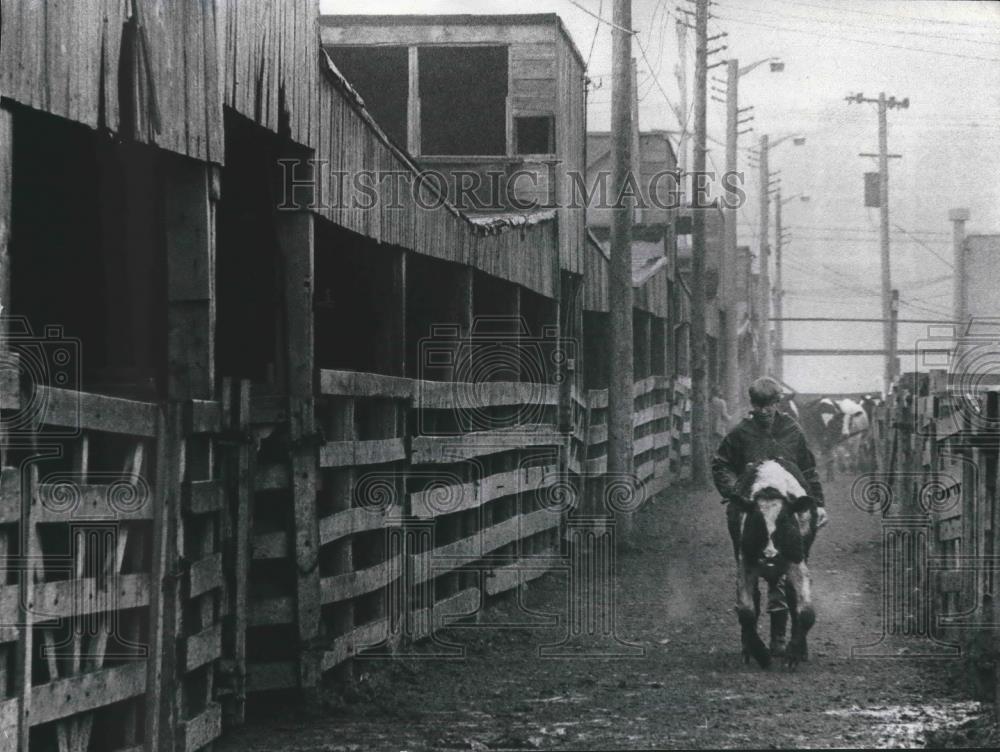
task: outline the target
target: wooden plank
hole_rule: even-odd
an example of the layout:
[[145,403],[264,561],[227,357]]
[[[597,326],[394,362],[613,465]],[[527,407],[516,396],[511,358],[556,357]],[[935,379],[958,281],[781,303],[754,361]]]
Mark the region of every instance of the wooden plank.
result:
[[430,518],[478,507],[483,503],[479,496],[479,488],[475,482],[455,484],[434,484],[427,490],[412,492],[410,496],[410,513],[417,518]]
[[[143,484],[130,483],[123,477],[121,481],[114,484],[95,484],[41,483],[37,486],[36,495],[37,502],[36,517],[37,522],[67,522],[76,517],[96,519],[113,519],[119,521],[153,519],[154,505],[147,486]],[[67,494],[72,497],[71,508],[65,510],[63,504]],[[145,502],[133,501],[146,497]]]
[[187,752],[194,752],[203,748],[222,735],[222,706],[216,702],[209,702],[204,711],[194,718],[183,722],[180,729],[180,734],[183,739],[183,749]]
[[[234,495],[233,552],[231,605],[232,609],[231,624],[232,659],[235,665],[234,692],[230,721],[235,725],[241,725],[245,719],[245,698],[247,686],[246,635],[249,618],[249,608],[250,567],[252,556],[252,525],[254,493],[252,483],[254,476],[256,452],[245,443],[238,446],[233,470],[235,474],[234,482],[231,486]],[[251,416],[251,384],[249,380],[242,380],[236,384],[233,405],[233,427],[240,431],[249,430]]]
[[222,587],[223,583],[222,570],[222,552],[216,552],[192,563],[188,573],[189,597],[194,598],[211,590]]
[[324,545],[345,537],[360,533],[380,529],[386,525],[386,515],[375,509],[356,507],[337,512],[321,519],[320,524],[320,544]]
[[952,518],[943,520],[937,524],[937,536],[939,541],[948,541],[962,538],[962,525],[960,515]]
[[608,389],[601,389],[599,390],[590,390],[587,394],[588,404],[591,409],[606,409],[608,405]]
[[387,585],[391,574],[399,569],[401,558],[397,556],[370,567],[342,574],[325,577],[321,579],[321,598],[323,604],[336,603],[351,599],[374,591]]
[[415,639],[421,639],[444,627],[449,623],[458,619],[475,614],[480,609],[482,598],[478,588],[468,588],[440,601],[436,602],[433,606],[415,611],[413,615],[413,631]]
[[17,729],[19,721],[19,712],[20,702],[18,696],[0,700],[0,728],[3,732],[0,736],[0,752],[18,752],[17,735],[9,732]]
[[414,383],[412,379],[361,372],[330,370],[320,370],[319,375],[319,393],[328,396],[346,396],[364,398],[409,399],[413,396]]
[[525,405],[558,405],[559,396],[558,385],[523,382],[445,382],[421,380],[416,382],[414,390],[415,407],[422,409],[454,409],[466,406],[478,408]]
[[340,636],[334,640],[330,649],[324,652],[322,663],[322,670],[327,671],[336,667],[366,648],[376,646],[383,643],[389,635],[389,625],[387,619],[378,619],[353,628],[349,633]]
[[408,85],[407,108],[407,142],[408,150],[411,155],[417,156],[421,155],[421,106],[419,92],[419,52],[417,46],[411,45],[408,49]]
[[166,414],[160,413],[158,419],[156,449],[156,490],[161,501],[155,507],[152,536],[152,567],[150,578],[152,584],[149,615],[147,677],[145,738],[150,740],[150,747],[173,749],[176,705],[173,699],[172,680],[175,675],[178,613],[177,580],[174,574],[176,563],[177,508],[180,492],[180,414],[175,407],[170,407]]
[[468,45],[488,44],[493,45],[535,45],[554,50],[553,30],[545,23],[534,25],[484,24],[480,23],[460,24],[398,24],[384,25],[380,23],[339,25],[335,20],[320,24],[321,41],[324,46],[350,45],[429,45],[442,43]]
[[222,413],[221,406],[218,401],[191,399],[185,406],[184,428],[186,434],[193,435],[211,433],[217,433],[221,430],[222,422]]
[[525,58],[516,54],[516,47],[512,52],[511,72],[513,77],[519,79],[550,79],[555,77],[555,58]]
[[4,524],[19,521],[21,516],[21,486],[20,469],[12,467],[4,467],[0,472],[0,524]]
[[185,639],[185,672],[190,672],[220,657],[222,649],[222,622],[217,622],[198,633]]
[[142,661],[133,661],[121,665],[53,681],[32,688],[31,725],[39,725],[116,703],[143,694],[146,688],[146,663]]
[[[13,114],[5,107],[0,104],[0,304],[9,314],[12,310],[10,294],[11,288],[11,268],[10,247],[12,212],[13,178],[14,165]],[[0,370],[4,381],[0,385],[0,406],[4,409],[19,409],[14,396],[20,393],[18,381],[20,372],[8,367]],[[7,342],[7,321],[0,319],[0,351],[9,357]]]
[[45,406],[43,422],[48,425],[77,430],[82,429],[153,438],[156,434],[157,408],[155,404],[90,393],[39,385],[37,389],[38,398]]
[[398,462],[406,459],[405,441],[401,438],[393,438],[364,441],[333,441],[325,443],[320,449],[320,467],[328,468],[360,466]]
[[606,444],[608,437],[608,428],[606,424],[599,424],[590,426],[587,438],[587,443],[590,445],[595,445]]
[[440,463],[452,463],[462,460],[515,450],[521,448],[535,446],[560,446],[563,441],[562,435],[552,425],[540,425],[531,427],[521,426],[514,429],[470,433],[459,436],[447,436],[433,437],[423,436],[415,437],[411,443],[411,461],[413,465]]
[[633,414],[633,427],[637,428],[652,422],[670,417],[670,405],[666,403],[659,403],[638,411]]
[[33,599],[30,604],[37,621],[100,613],[112,610],[122,610],[149,606],[150,576],[146,573],[131,573],[108,577],[107,584],[115,586],[113,592],[101,587],[100,581],[93,577],[39,583],[35,583]]
[[449,543],[411,557],[412,581],[415,585],[475,561],[502,547],[519,540],[556,527],[561,523],[559,515],[547,509],[542,509],[534,512],[509,518],[470,537]]
[[185,481],[183,485],[183,503],[185,511],[191,514],[202,514],[217,513],[222,509],[224,501],[224,489],[222,483],[217,480],[202,480],[200,481]]
[[648,435],[634,440],[633,452],[634,456],[638,456],[654,449],[655,443],[655,435]]

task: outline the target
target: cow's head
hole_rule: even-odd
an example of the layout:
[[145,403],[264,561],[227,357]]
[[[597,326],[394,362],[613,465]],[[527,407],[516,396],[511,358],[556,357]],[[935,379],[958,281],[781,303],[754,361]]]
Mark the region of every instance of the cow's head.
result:
[[808,495],[794,475],[776,461],[770,460],[756,466],[749,498],[738,502],[745,515],[742,527],[741,548],[746,560],[758,563],[778,575],[788,562],[799,563],[807,557],[816,529],[815,500]]

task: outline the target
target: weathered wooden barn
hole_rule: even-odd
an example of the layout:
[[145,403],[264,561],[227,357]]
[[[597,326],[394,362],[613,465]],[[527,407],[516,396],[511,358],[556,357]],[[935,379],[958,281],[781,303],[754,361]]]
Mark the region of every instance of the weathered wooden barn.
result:
[[[403,653],[407,645],[545,572],[562,554],[562,532],[588,480],[602,471],[601,315],[607,309],[606,254],[587,234],[581,210],[461,211],[445,198],[454,188],[420,180],[421,167],[480,163],[449,148],[439,100],[452,51],[425,38],[433,23],[354,24],[354,39],[379,45],[386,69],[406,76],[384,84],[385,101],[365,98],[363,70],[357,82],[323,50],[337,41],[315,2],[112,0],[53,3],[3,0],[0,39],[0,410],[0,727],[0,750],[200,750],[244,718],[248,696],[283,690],[313,691],[323,675],[344,676],[360,651]],[[582,62],[555,16],[449,20],[461,45],[482,46],[482,67],[505,50],[508,74],[495,155],[505,168],[541,169],[547,155],[584,165],[584,83]],[[684,296],[669,294],[669,263],[642,258],[635,267],[637,327],[636,468],[656,491],[681,472],[686,415],[684,370],[667,354],[681,350]],[[501,115],[498,80],[482,88]],[[413,35],[380,41],[383,30]]]

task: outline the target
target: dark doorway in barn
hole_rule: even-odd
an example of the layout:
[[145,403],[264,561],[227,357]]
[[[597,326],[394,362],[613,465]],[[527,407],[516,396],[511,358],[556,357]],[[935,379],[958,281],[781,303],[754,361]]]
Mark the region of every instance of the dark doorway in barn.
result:
[[282,271],[276,213],[281,201],[277,191],[281,184],[277,161],[283,157],[280,141],[270,132],[227,109],[225,113],[225,166],[222,171],[222,193],[217,216],[217,322],[216,359],[218,376],[249,379],[257,384],[266,384],[278,390],[286,383],[283,349]]
[[349,370],[395,376],[403,376],[402,312],[403,308],[403,253],[400,249],[377,243],[329,222],[319,221],[316,227],[315,260],[315,312],[316,362],[319,369]]
[[[11,263],[11,299],[3,313],[13,317],[11,347],[32,361],[38,355],[41,379],[53,378],[47,386],[74,388],[153,400],[162,390],[166,359],[166,308],[164,235],[162,217],[162,161],[167,158],[151,147],[129,143],[116,143],[96,130],[26,108],[14,107],[14,168],[10,251]],[[72,362],[52,363],[51,355],[68,353]]]

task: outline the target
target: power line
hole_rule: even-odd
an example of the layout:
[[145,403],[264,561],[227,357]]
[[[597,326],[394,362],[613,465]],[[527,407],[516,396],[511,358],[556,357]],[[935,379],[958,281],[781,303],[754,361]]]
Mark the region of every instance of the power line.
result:
[[901,231],[947,266],[952,269],[954,269],[953,263],[944,258],[929,246],[918,238],[912,235],[898,224],[894,223],[894,227]]
[[[600,17],[595,25],[595,28],[585,68],[588,70],[591,62],[601,24]],[[599,17],[603,10],[603,0],[600,0],[597,15]]]
[[[996,47],[1000,46],[1000,42],[975,40],[967,37],[960,37],[934,34],[926,32],[898,29],[873,28],[869,25],[817,18],[813,16],[805,16],[788,13],[780,13],[758,9],[754,9],[753,14],[761,13],[782,18],[789,18],[859,29],[871,33],[883,34],[887,32],[897,34],[915,36],[923,38],[982,44]],[[744,11],[744,9],[737,6],[719,5],[727,11]]]
[[639,33],[634,30],[624,28],[596,14],[574,0],[566,0],[571,4],[580,10],[596,19],[601,23],[603,23],[613,28],[631,35],[636,35]]
[[934,50],[925,48],[894,44],[878,41],[868,40],[823,33],[797,27],[778,26],[742,19],[719,16],[720,19],[745,24],[793,33],[805,34],[822,38],[838,40],[871,45],[944,56],[973,60],[991,62],[1000,62],[1000,58],[995,58]]
[[982,30],[981,25],[965,22],[960,22],[943,19],[934,19],[926,17],[919,17],[900,15],[893,15],[845,7],[844,3],[838,3],[837,7],[800,2],[789,0],[775,0],[788,5],[813,8],[833,12],[845,12],[891,19],[898,21],[911,21],[915,23],[949,25],[971,27],[978,30]]

